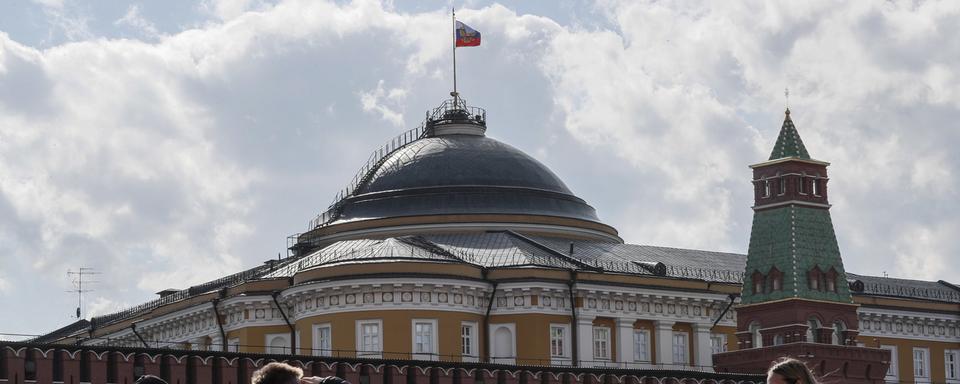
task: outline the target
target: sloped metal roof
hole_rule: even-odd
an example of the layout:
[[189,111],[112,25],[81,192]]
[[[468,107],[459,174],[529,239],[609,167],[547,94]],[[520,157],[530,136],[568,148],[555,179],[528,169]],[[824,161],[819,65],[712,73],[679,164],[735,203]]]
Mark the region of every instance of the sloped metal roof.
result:
[[[590,240],[573,240],[541,236],[526,236],[510,231],[479,233],[414,236],[408,236],[378,240],[354,240],[337,242],[265,276],[280,277],[291,276],[299,271],[330,264],[367,262],[375,260],[409,260],[461,262],[489,268],[536,266],[551,268],[584,270],[643,275],[654,275],[653,271],[641,264],[663,263],[665,277],[734,283],[741,282],[746,255],[627,244]],[[568,253],[571,241],[574,245],[574,254]]]
[[[747,255],[740,254],[620,243],[611,241],[579,240],[542,236],[527,236],[509,231],[480,233],[410,236],[382,239],[363,239],[337,242],[306,256],[277,260],[231,275],[191,287],[160,299],[150,301],[122,311],[94,318],[89,322],[79,321],[36,339],[41,341],[86,329],[91,323],[100,326],[135,316],[161,306],[226,287],[254,280],[292,276],[300,271],[327,265],[381,261],[419,261],[464,263],[491,268],[539,266],[551,268],[584,270],[641,275],[654,275],[650,269],[642,267],[639,263],[663,263],[665,277],[731,283],[742,283]],[[864,286],[862,291],[853,290],[854,295],[871,295],[956,303],[960,303],[960,287],[944,281],[935,282],[860,275],[847,273],[847,279],[852,282],[859,281]],[[572,242],[574,253],[569,253]]]
[[860,280],[863,284],[863,292],[853,292],[858,294],[927,300],[954,303],[960,303],[960,292],[955,285],[942,281],[928,281],[859,275],[847,272],[847,280]]

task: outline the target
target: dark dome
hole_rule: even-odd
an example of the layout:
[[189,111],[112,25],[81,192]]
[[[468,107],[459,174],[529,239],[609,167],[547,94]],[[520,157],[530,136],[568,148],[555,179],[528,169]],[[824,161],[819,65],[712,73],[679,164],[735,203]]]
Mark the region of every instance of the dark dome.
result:
[[345,199],[337,221],[420,215],[467,214],[520,214],[554,216],[599,222],[594,209],[573,194],[555,174],[537,160],[513,147],[482,135],[448,134],[423,138],[412,143],[389,155],[366,182],[359,185],[355,194]]
[[359,194],[415,188],[449,186],[497,186],[531,188],[566,194],[573,194],[554,173],[534,158],[511,146],[485,136],[467,135],[447,135],[421,139],[394,153],[378,168],[368,183],[359,189]]

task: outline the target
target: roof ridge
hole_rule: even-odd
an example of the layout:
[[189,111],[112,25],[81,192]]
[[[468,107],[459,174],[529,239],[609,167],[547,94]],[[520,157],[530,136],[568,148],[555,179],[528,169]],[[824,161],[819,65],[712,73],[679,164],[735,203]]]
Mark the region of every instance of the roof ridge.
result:
[[960,292],[960,286],[954,284],[946,281],[944,280],[939,280],[936,282],[958,292]]
[[504,230],[505,233],[529,244],[565,261],[576,265],[582,268],[595,271],[602,271],[603,268],[592,265],[579,259],[563,253],[552,248],[533,239],[512,230]]
[[715,251],[703,249],[689,248],[684,248],[668,246],[653,245],[647,244],[634,244],[624,243],[621,245],[629,245],[645,247],[655,248],[676,250],[687,251],[702,252],[718,254],[727,254],[732,255],[747,256],[747,253],[743,253],[720,251]]
[[421,235],[412,235],[393,238],[398,241],[408,245],[416,247],[437,255],[445,257],[453,261],[457,261],[469,264],[476,265],[475,263],[466,260],[462,257],[456,255]]

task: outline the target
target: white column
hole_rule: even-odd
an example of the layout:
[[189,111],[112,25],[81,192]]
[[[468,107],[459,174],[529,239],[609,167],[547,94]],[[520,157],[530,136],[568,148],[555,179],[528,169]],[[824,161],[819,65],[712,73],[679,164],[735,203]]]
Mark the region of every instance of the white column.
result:
[[590,316],[582,316],[578,318],[577,325],[578,339],[578,352],[579,366],[584,367],[591,367],[594,365],[593,346],[593,323],[594,317]]
[[205,338],[206,337],[197,337],[199,338],[194,338],[191,342],[191,350],[205,350],[205,344],[204,346]]
[[713,372],[711,336],[710,331],[712,324],[694,324],[693,327],[693,336],[692,334],[695,357],[694,361],[698,369],[709,372]]
[[213,351],[221,351],[225,350],[223,345],[226,341],[222,339],[222,337],[218,334],[211,336],[211,344],[210,349]]
[[655,346],[657,361],[664,369],[669,369],[673,368],[673,351],[672,347],[673,339],[673,333],[672,329],[675,322],[671,321],[659,320],[655,322],[656,344]]
[[633,326],[636,320],[629,318],[616,318],[617,350],[617,356],[618,366],[622,368],[628,368],[633,364],[634,360]]

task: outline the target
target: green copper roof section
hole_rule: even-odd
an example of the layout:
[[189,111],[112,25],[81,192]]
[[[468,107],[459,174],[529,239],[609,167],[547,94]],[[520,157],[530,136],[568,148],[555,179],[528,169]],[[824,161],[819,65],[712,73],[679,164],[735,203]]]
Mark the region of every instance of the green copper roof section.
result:
[[769,160],[774,160],[782,158],[794,157],[804,159],[811,159],[811,158],[804,145],[790,116],[790,109],[785,110],[785,118],[776,143],[770,156]]
[[[753,223],[742,292],[741,304],[749,304],[788,298],[800,298],[851,303],[852,299],[846,279],[841,257],[829,211],[825,209],[805,207],[791,204],[786,206],[755,212]],[[837,273],[836,292],[819,291],[810,289],[807,280],[807,272],[816,266],[825,273],[832,267]],[[752,276],[755,270],[766,276],[774,266],[783,273],[782,290],[754,294]]]

